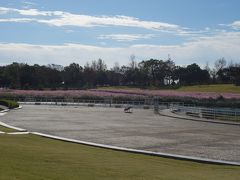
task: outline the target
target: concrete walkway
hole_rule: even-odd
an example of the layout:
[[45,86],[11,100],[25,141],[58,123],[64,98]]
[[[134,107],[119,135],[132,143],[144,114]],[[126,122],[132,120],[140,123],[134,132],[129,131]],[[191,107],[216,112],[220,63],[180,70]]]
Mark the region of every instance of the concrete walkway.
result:
[[6,106],[0,105],[0,109],[7,109],[7,107]]

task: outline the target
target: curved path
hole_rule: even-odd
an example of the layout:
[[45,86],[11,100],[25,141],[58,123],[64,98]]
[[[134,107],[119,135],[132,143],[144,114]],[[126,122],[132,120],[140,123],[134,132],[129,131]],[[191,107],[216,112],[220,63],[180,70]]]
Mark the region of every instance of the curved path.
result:
[[123,109],[113,108],[60,106],[34,105],[26,105],[20,110],[11,112],[1,117],[1,121],[5,123],[32,131],[84,141],[122,147],[149,151],[175,154],[220,160],[240,162],[240,126],[236,126],[210,123],[206,122],[188,121],[169,117],[161,116],[153,113],[153,110],[134,109],[132,113],[123,113]]

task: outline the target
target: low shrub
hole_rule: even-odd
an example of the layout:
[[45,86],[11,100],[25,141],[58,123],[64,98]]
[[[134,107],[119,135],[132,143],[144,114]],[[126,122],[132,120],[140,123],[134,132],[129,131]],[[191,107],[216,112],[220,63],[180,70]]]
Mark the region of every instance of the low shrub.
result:
[[17,102],[11,100],[1,99],[0,100],[0,105],[2,105],[8,107],[10,109],[16,108],[20,106],[19,105]]
[[143,106],[143,109],[150,109],[150,107],[148,106]]

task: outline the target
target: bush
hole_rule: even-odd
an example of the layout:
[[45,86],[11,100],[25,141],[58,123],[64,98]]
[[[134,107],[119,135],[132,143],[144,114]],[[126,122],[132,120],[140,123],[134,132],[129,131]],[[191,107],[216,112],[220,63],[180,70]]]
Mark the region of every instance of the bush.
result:
[[0,105],[2,105],[8,107],[10,109],[16,108],[20,106],[19,105],[17,102],[9,100],[4,99],[0,99]]
[[150,109],[150,107],[148,106],[143,106],[143,109]]
[[240,77],[235,80],[235,84],[236,86],[240,86]]
[[122,105],[115,105],[115,108],[122,108]]

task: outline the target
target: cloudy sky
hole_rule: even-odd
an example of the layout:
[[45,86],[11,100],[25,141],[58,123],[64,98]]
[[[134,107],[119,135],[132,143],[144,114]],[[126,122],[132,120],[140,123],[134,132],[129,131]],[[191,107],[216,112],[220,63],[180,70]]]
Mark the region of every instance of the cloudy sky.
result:
[[73,62],[83,65],[87,62],[101,58],[111,67],[116,61],[121,65],[126,64],[133,53],[138,61],[154,58],[166,60],[169,55],[179,65],[185,65],[195,62],[203,66],[208,62],[211,65],[217,59],[224,57],[228,60],[238,63],[240,62],[240,0],[202,0],[200,1],[192,0],[111,0],[5,0],[0,2],[0,65],[10,64],[14,61],[23,63],[34,64],[53,64],[67,65]]

